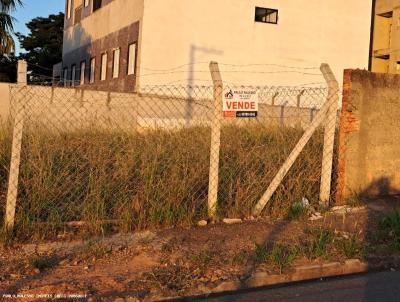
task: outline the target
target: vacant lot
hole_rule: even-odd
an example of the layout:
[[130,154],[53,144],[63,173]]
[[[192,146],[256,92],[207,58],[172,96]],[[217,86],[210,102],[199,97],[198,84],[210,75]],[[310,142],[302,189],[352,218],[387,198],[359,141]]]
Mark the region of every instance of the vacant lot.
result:
[[[195,127],[177,130],[151,130],[135,133],[83,130],[74,132],[57,129],[57,135],[42,131],[41,127],[31,127],[24,133],[16,225],[16,236],[22,241],[55,238],[65,231],[65,223],[73,221],[83,222],[85,226],[78,231],[83,235],[102,234],[118,231],[128,231],[163,226],[189,226],[200,219],[206,218],[210,144],[210,129],[206,127]],[[304,131],[299,128],[265,126],[255,123],[250,123],[244,127],[229,126],[223,127],[220,160],[219,203],[218,212],[221,217],[248,217],[252,209]],[[320,177],[323,137],[323,130],[315,134],[274,196],[265,215],[283,216],[292,203],[297,202],[306,197],[313,203],[317,203]],[[11,142],[11,132],[1,131],[0,137],[0,205],[3,212]]]

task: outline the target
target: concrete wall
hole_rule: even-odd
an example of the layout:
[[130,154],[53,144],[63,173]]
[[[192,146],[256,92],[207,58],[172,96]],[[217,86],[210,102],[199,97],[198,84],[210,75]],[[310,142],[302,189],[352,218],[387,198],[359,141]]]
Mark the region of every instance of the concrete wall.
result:
[[399,0],[376,0],[376,8],[375,10],[377,14],[383,14],[388,12],[398,5]]
[[357,70],[346,70],[344,77],[344,89],[340,128],[340,136],[337,198],[338,202],[344,202],[346,198],[350,197],[355,194],[364,194],[370,196],[376,196],[400,193],[400,118],[400,75],[380,74]]
[[[171,87],[155,87],[145,93],[126,93],[106,92],[90,90],[36,86],[29,86],[23,89],[13,84],[11,91],[13,98],[13,104],[19,100],[24,102],[26,110],[26,120],[24,126],[33,130],[65,131],[78,130],[89,127],[94,129],[115,130],[143,130],[153,128],[167,129],[201,125],[208,126],[214,117],[213,104],[213,87],[195,88],[191,93],[180,87],[172,87],[173,90],[180,91],[180,96],[171,95]],[[290,96],[286,89],[286,95],[282,92],[280,98],[273,97],[277,92],[266,89],[260,91],[258,119],[224,119],[222,123],[243,125],[256,124],[267,126],[274,125],[296,127],[307,127],[312,121],[325,99],[325,95],[319,91],[311,90],[308,95],[304,92],[304,97],[296,106],[298,92],[294,91]]]
[[[68,20],[67,15],[66,13],[65,15],[65,19],[64,26],[65,28],[73,26],[77,18],[81,20],[88,17],[89,16],[93,13],[93,4],[94,0],[89,0],[89,2],[87,6],[86,7],[83,5],[84,1],[82,0],[72,0],[72,5],[73,9],[71,13],[71,16]],[[107,5],[111,2],[116,0],[102,0],[102,5],[103,7]],[[74,11],[80,6],[82,6],[82,11],[80,16],[77,16],[76,13],[78,11]],[[65,0],[65,12],[67,8],[67,1],[69,0]]]
[[390,40],[391,36],[392,18],[383,17],[377,15],[375,19],[374,42],[374,50],[390,49],[390,44],[391,44]]
[[[77,53],[87,52],[87,45],[96,44],[100,52],[124,46],[107,37],[112,35],[119,36],[118,32],[138,22],[137,82],[129,81],[132,86],[138,83],[142,87],[148,85],[178,83],[188,85],[211,84],[207,63],[212,60],[246,66],[238,66],[220,65],[224,81],[241,85],[297,85],[324,82],[318,70],[301,70],[275,66],[276,64],[297,67],[319,66],[322,62],[329,62],[340,82],[344,68],[368,68],[371,12],[371,2],[363,0],[351,0],[344,5],[335,0],[259,0],[145,0],[113,0],[94,13],[90,12],[92,3],[83,12],[84,18],[74,26],[71,20],[65,24],[63,53],[66,65],[70,69],[72,64],[78,64]],[[279,9],[278,25],[254,22],[255,6]],[[177,66],[183,66],[171,72],[163,72]],[[353,43],[344,43],[350,39]],[[131,41],[124,41],[126,45]]]
[[[372,2],[363,0],[354,0],[343,3],[337,0],[208,0],[146,0],[144,6],[140,67],[140,85],[176,82],[191,84],[200,84],[210,80],[207,63],[211,60],[235,64],[279,64],[298,67],[305,66],[318,66],[323,62],[329,63],[338,79],[342,80],[343,68],[368,68],[371,12]],[[267,73],[289,68],[277,68],[273,66],[251,66],[238,68],[221,65],[224,80],[238,84],[267,85],[296,85],[313,82],[323,82],[322,76],[300,74],[295,72],[277,73]],[[279,9],[279,20],[277,25],[254,22],[255,6]],[[205,64],[187,65],[172,73],[161,75],[154,75],[154,70],[161,70],[196,62],[206,62]],[[309,73],[319,73],[319,70],[313,70]]]
[[8,83],[0,83],[0,121],[3,120],[3,121],[7,119],[9,115],[10,105],[10,96],[9,92],[10,88],[10,84]]
[[400,74],[400,54],[400,0],[376,0],[374,22],[373,47],[373,54],[371,70],[374,72],[387,73],[395,73]]

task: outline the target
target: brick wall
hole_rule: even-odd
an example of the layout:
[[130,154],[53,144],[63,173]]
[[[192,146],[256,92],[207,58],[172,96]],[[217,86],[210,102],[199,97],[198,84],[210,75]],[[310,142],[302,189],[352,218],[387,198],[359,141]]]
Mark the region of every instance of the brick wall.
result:
[[337,203],[345,203],[346,199],[355,195],[363,195],[373,197],[382,196],[400,193],[400,86],[400,75],[380,74],[359,70],[346,70],[344,75],[343,98],[343,103],[340,121],[339,152],[337,194]]
[[[68,67],[68,79],[71,79],[71,73],[72,65],[76,65],[77,70],[75,80],[79,81],[80,75],[79,71],[81,62],[85,61],[86,65],[85,78],[85,88],[100,90],[120,91],[129,92],[134,91],[136,83],[136,75],[127,75],[128,57],[128,50],[129,44],[138,42],[139,34],[139,22],[136,22],[116,32],[110,34],[96,41],[89,41],[89,44],[64,55],[63,58],[63,68]],[[113,49],[120,47],[120,60],[119,77],[114,79],[112,77],[113,65]],[[108,60],[107,69],[107,77],[105,81],[100,81],[101,55],[107,51]],[[90,63],[90,58],[96,57],[95,79],[94,83],[89,83]]]

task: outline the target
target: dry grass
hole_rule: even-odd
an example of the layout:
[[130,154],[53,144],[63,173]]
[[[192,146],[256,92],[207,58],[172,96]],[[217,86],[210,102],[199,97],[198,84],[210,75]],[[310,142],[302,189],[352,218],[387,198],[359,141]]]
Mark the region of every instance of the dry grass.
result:
[[10,165],[11,147],[12,137],[10,128],[3,122],[0,117],[0,223],[2,223],[4,215],[5,208],[6,194],[8,177],[9,163]]
[[[118,220],[117,231],[124,231],[162,226],[189,225],[206,216],[209,163],[210,128],[204,127],[194,127],[175,131],[155,130],[133,134],[92,131],[83,131],[53,135],[36,130],[30,135],[25,133],[22,159],[20,185],[16,223],[16,236],[22,239],[37,239],[50,238],[63,231],[66,221],[86,221],[85,233],[90,234],[103,234],[111,230],[110,220]],[[219,216],[247,216],[266,188],[302,134],[302,129],[275,127],[266,127],[254,124],[246,127],[230,126],[223,127],[220,164]],[[275,195],[266,213],[276,215],[283,215],[291,204],[306,197],[313,202],[317,202],[320,178],[323,131],[317,131]],[[9,137],[3,133],[0,137],[0,197],[5,194],[10,144]]]

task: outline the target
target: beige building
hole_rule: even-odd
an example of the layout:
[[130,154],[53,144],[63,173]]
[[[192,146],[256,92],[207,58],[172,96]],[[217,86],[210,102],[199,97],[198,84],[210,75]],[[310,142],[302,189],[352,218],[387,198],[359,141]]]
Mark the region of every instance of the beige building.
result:
[[224,82],[243,85],[296,85],[323,82],[318,70],[300,69],[312,66],[318,67],[323,61],[329,63],[341,83],[344,68],[368,68],[370,45],[371,19],[372,4],[370,0],[352,0],[340,5],[337,0],[66,0],[66,16],[64,34],[62,77],[73,81],[74,85],[86,85],[96,89],[107,89],[123,91],[132,91],[146,85],[168,84],[199,85],[209,84],[211,80],[207,62],[214,60],[219,62]]
[[400,73],[400,0],[375,0],[373,16],[373,20],[374,28],[372,38],[372,45],[371,64],[370,68],[372,72],[391,73]]

